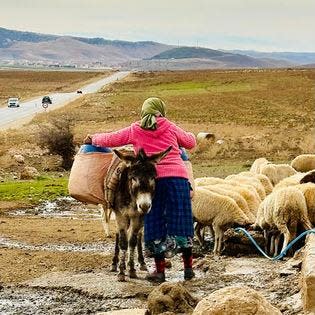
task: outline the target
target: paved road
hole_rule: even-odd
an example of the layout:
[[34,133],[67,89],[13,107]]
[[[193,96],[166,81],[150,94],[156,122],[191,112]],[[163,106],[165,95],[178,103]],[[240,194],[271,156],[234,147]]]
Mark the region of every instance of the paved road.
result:
[[[29,101],[20,104],[20,108],[16,108],[10,107],[0,108],[0,129],[13,128],[23,123],[30,121],[35,115],[35,114],[45,112],[45,110],[41,104],[42,96]],[[122,79],[130,73],[127,71],[120,71],[122,72],[117,72],[112,75],[87,85],[79,89],[84,93],[82,94],[77,94],[76,91],[68,93],[60,93],[48,94],[52,100],[52,104],[50,104],[47,110],[48,111],[52,110],[65,105],[70,102],[88,93],[92,93],[96,92],[104,86],[118,80]]]

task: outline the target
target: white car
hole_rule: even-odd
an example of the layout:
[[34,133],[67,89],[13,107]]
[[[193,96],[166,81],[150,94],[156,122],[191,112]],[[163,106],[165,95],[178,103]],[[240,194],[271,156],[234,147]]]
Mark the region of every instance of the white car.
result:
[[20,107],[19,100],[18,98],[9,98],[8,101],[8,107]]

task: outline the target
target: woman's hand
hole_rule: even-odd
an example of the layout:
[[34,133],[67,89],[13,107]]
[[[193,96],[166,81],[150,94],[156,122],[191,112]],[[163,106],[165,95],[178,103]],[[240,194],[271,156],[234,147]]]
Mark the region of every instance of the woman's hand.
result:
[[83,141],[84,144],[92,144],[92,136],[88,134]]

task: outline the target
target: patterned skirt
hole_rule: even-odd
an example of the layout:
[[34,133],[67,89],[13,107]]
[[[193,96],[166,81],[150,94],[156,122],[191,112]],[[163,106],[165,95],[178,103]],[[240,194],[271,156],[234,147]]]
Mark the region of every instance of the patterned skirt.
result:
[[192,242],[194,233],[192,212],[190,194],[190,187],[187,179],[178,177],[159,178],[156,183],[156,188],[151,210],[145,217],[144,222],[144,233],[146,252],[146,256],[152,256],[163,253],[168,257],[172,256],[184,248],[192,247]]

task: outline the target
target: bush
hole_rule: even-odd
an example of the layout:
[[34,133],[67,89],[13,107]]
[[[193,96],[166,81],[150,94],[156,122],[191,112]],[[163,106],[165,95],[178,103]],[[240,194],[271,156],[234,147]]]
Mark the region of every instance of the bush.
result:
[[60,155],[62,158],[62,167],[66,170],[71,169],[75,153],[75,145],[73,139],[74,137],[71,128],[70,117],[63,117],[61,118],[52,118],[50,122],[46,124],[40,126],[40,131],[38,139],[38,143],[40,147],[48,149],[49,153],[54,154]]

